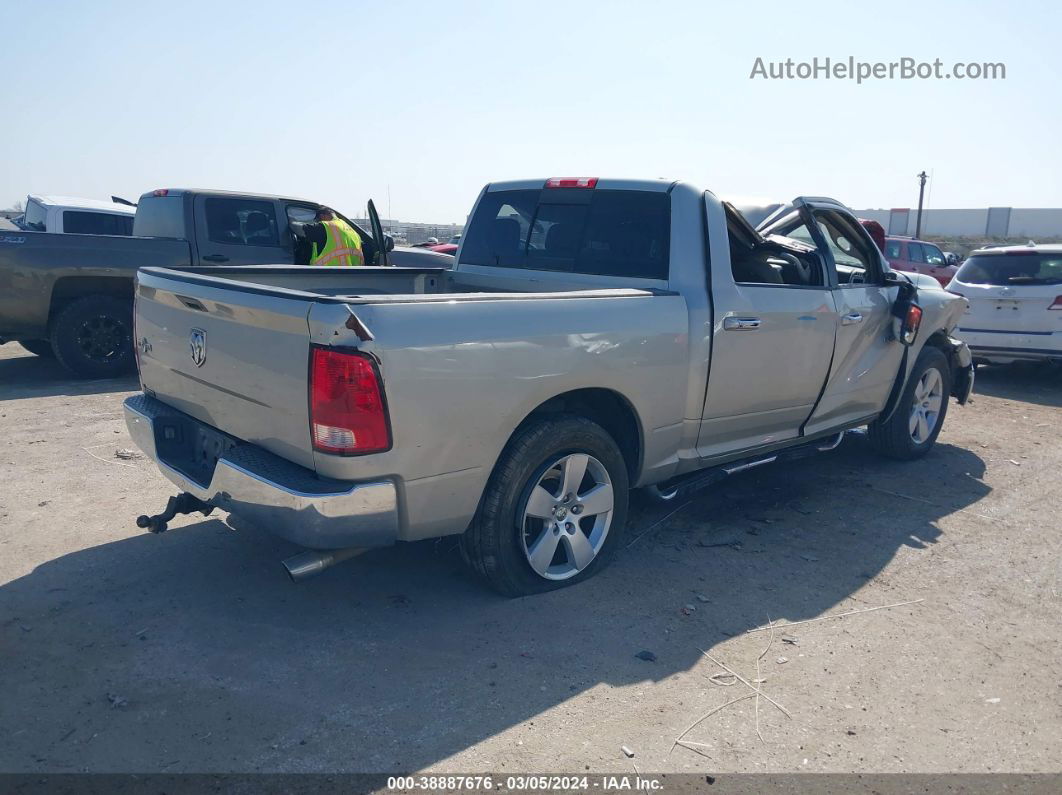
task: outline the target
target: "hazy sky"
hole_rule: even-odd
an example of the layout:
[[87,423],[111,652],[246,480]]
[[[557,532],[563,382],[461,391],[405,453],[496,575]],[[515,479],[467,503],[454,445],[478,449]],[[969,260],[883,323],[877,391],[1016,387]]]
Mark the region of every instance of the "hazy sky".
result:
[[[442,222],[463,221],[483,183],[504,178],[594,175],[682,178],[721,194],[787,199],[799,194],[831,195],[856,208],[912,206],[917,202],[917,171],[932,172],[929,207],[1062,206],[1062,4],[1055,2],[655,2],[302,2],[5,2],[0,68],[4,77],[0,147],[0,207],[34,192],[133,198],[155,187],[210,187],[300,195],[356,214],[370,196],[396,219]],[[891,61],[901,59],[1004,62],[1006,80],[765,81],[748,79],[757,56],[769,61],[821,58]]]

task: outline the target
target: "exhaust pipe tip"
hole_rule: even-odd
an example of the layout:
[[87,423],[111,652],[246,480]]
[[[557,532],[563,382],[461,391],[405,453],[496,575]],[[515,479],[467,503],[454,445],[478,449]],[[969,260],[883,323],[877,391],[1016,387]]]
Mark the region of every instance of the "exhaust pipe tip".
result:
[[282,564],[291,580],[297,583],[314,576],[335,565],[359,554],[365,550],[361,548],[346,548],[344,549],[317,551],[319,550],[308,550],[283,560]]

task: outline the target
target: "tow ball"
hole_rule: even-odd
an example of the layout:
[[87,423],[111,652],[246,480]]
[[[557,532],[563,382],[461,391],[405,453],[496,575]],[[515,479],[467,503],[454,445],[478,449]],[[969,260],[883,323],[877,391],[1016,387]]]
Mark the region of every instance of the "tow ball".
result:
[[161,513],[153,516],[143,515],[139,516],[136,521],[137,526],[145,529],[154,534],[161,534],[168,529],[167,523],[179,514],[188,514],[198,511],[204,516],[210,515],[213,511],[215,506],[208,504],[191,494],[185,492],[169,498],[165,510]]

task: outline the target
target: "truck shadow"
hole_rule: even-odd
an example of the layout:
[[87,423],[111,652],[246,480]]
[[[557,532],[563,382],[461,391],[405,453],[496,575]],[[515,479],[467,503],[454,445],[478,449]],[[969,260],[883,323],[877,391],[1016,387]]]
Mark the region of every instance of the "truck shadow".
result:
[[[78,380],[51,358],[39,357],[27,352],[23,353],[17,343],[9,343],[0,349],[0,385],[4,385],[0,393],[0,402],[7,400],[66,395],[85,395],[136,390],[139,381],[135,373],[121,378],[90,380]],[[19,348],[19,353],[9,353],[9,348]]]
[[[374,551],[295,587],[286,581],[278,561],[294,551],[289,545],[253,531],[233,532],[217,518],[194,520],[160,537],[140,535],[60,557],[1,587],[0,678],[5,684],[0,770],[256,771],[405,771],[431,765],[527,721],[591,688],[657,682],[707,664],[699,652],[771,619],[795,621],[866,604],[846,602],[906,547],[928,551],[941,535],[937,521],[987,495],[982,459],[970,451],[940,443],[926,459],[912,464],[882,463],[856,434],[834,452],[786,466],[760,468],[708,489],[670,515],[674,507],[636,510],[625,547],[607,572],[574,588],[514,601],[497,597],[464,573],[451,539]],[[697,716],[689,704],[660,717],[670,737]],[[595,726],[579,727],[580,741],[594,742]],[[655,653],[655,663],[635,657],[641,649]],[[943,495],[936,487],[944,477],[950,485]]]
[[1062,407],[1062,366],[1045,363],[1019,362],[1007,365],[986,365],[978,368],[975,380],[974,393],[1000,398],[1017,400],[1047,406]]

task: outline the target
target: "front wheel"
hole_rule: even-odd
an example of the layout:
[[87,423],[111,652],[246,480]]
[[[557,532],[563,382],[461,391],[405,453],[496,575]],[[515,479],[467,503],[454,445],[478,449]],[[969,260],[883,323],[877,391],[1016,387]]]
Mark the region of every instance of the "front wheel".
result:
[[888,420],[871,423],[868,429],[868,437],[873,447],[882,455],[899,460],[913,460],[924,456],[935,442],[941,430],[946,415],[951,387],[951,372],[949,362],[945,354],[935,347],[926,347],[920,353],[896,409]]
[[604,429],[584,417],[561,415],[530,422],[506,447],[489,480],[476,517],[462,538],[462,552],[473,569],[498,591],[509,596],[521,596],[550,590],[583,581],[605,567],[621,542],[625,527],[628,501],[628,476],[625,461],[616,443]]

